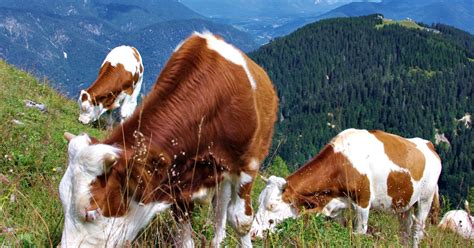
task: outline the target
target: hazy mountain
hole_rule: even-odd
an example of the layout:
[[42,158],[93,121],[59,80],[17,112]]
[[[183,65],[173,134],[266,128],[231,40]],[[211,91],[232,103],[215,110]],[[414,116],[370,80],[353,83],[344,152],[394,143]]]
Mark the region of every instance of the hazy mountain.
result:
[[418,1],[406,0],[385,0],[379,3],[356,2],[345,5],[330,11],[318,17],[318,19],[323,19],[333,17],[341,17],[358,16],[376,13],[382,13],[386,18],[397,19],[402,19],[409,18],[421,22],[429,24],[434,23],[442,23],[454,26],[469,32],[474,33],[474,0],[422,0]]
[[115,1],[98,0],[94,1],[24,0],[2,0],[0,4],[0,58],[39,76],[46,76],[51,80],[54,87],[70,96],[75,96],[80,88],[88,86],[95,78],[99,67],[108,52],[113,48],[119,45],[126,44],[137,47],[141,53],[145,64],[145,84],[147,88],[153,84],[159,72],[175,46],[194,31],[210,30],[221,35],[229,41],[245,51],[255,50],[256,45],[249,35],[228,25],[217,24],[192,11],[177,1],[164,0],[140,1],[130,1],[129,6],[125,0]]
[[[237,28],[253,35],[258,43],[263,44],[272,38],[284,35],[306,24],[317,20],[317,16],[335,8],[353,1],[351,0],[182,0],[180,1],[195,11],[205,16],[213,18],[220,22],[230,24]],[[373,2],[378,0],[370,0]]]

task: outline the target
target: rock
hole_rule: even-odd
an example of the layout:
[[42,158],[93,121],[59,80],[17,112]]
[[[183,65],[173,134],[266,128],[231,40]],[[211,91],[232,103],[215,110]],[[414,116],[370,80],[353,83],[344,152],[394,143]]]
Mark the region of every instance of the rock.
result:
[[43,113],[47,112],[46,106],[43,104],[37,103],[31,100],[24,100],[26,106],[32,108],[36,108],[42,112]]
[[13,124],[18,125],[24,125],[24,123],[18,120],[14,119],[12,121]]

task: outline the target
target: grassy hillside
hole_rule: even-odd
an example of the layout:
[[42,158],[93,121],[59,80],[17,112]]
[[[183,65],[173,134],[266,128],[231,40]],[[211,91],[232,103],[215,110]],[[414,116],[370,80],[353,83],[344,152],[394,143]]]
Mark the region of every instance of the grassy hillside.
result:
[[[86,132],[100,138],[104,137],[105,132],[81,125],[76,121],[77,109],[76,103],[66,99],[47,86],[43,80],[39,82],[28,74],[20,71],[0,61],[0,143],[0,247],[55,247],[60,240],[63,221],[63,214],[57,191],[58,185],[66,165],[66,143],[62,136],[65,131],[76,133]],[[313,215],[308,215],[298,220],[289,220],[280,225],[280,232],[265,239],[253,242],[258,247],[345,247],[349,246],[364,247],[370,246],[399,247],[398,222],[393,216],[380,213],[372,213],[370,220],[370,234],[366,236],[351,235],[351,228],[342,227],[335,223]],[[172,234],[177,228],[168,211],[156,218],[140,235],[134,243],[136,247],[150,246],[159,247],[170,247]],[[213,225],[210,205],[203,205],[195,211],[193,220],[194,232],[196,244],[207,245],[211,239]],[[467,247],[472,244],[453,234],[442,232],[431,226],[428,230],[428,237],[423,244],[438,247]],[[287,175],[288,171],[284,162],[278,156],[273,165],[268,167],[267,174]],[[45,104],[48,112],[43,113],[37,109],[27,108],[24,103],[26,99]],[[225,242],[230,247],[236,246],[236,240],[232,230],[228,228],[229,235]],[[254,199],[263,187],[263,183],[259,178],[255,186]]]
[[[35,244],[41,247],[55,245],[60,239],[62,227],[62,208],[60,204],[57,191],[59,182],[66,166],[66,142],[62,135],[66,130],[75,133],[86,132],[99,137],[103,136],[99,130],[79,125],[77,121],[77,104],[63,97],[46,85],[44,81],[40,82],[28,74],[20,71],[8,65],[4,61],[0,61],[0,172],[4,178],[0,183],[0,247],[7,246],[23,246],[27,247],[31,244]],[[37,109],[26,107],[24,100],[30,100],[40,103],[45,104],[47,111],[43,113]]]

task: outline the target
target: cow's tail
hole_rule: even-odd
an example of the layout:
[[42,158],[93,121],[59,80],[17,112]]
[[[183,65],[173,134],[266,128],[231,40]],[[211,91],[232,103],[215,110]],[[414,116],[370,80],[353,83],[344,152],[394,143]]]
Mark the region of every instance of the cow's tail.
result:
[[436,186],[436,189],[434,193],[432,204],[430,212],[430,220],[431,224],[436,225],[439,223],[440,206],[440,202],[438,190],[438,186]]

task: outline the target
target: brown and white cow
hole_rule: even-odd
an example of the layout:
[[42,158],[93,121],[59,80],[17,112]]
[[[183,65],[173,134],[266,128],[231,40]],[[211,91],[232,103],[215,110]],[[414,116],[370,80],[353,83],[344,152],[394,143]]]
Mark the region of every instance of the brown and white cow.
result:
[[128,46],[120,46],[111,50],[103,62],[96,80],[87,90],[81,90],[78,101],[80,106],[80,114],[78,120],[84,124],[96,121],[101,115],[107,111],[111,111],[120,107],[121,122],[131,116],[137,105],[137,100],[142,84],[144,70],[141,57],[136,48]]
[[465,205],[465,210],[452,210],[447,212],[443,217],[438,226],[440,228],[444,230],[448,229],[458,234],[466,239],[474,239],[474,217],[470,214],[470,210],[468,202],[466,200]]
[[[69,164],[59,188],[65,215],[65,223],[62,238],[62,246],[119,246],[133,239],[155,214],[171,207],[185,212],[192,209],[192,201],[202,198],[218,186],[214,199],[216,215],[214,246],[218,246],[224,238],[227,221],[239,235],[242,246],[251,246],[249,232],[253,219],[250,195],[253,182],[262,161],[268,153],[276,117],[278,100],[273,86],[265,71],[240,51],[220,38],[207,32],[193,34],[179,46],[170,58],[149,95],[130,118],[114,129],[107,139],[100,142],[85,134],[76,136],[67,133]],[[193,246],[191,227],[186,214],[182,214],[182,246]]]
[[404,217],[405,231],[411,230],[412,220],[409,211],[416,202],[418,206],[416,217],[419,222],[415,224],[414,239],[414,244],[418,244],[423,235],[424,224],[435,194],[437,198],[437,183],[441,170],[441,162],[431,142],[419,138],[407,139],[391,134],[380,131],[372,131],[352,129],[347,129],[339,134],[314,158],[285,179],[273,176],[268,179],[266,187],[261,193],[259,200],[259,206],[251,231],[252,236],[262,237],[264,230],[269,229],[274,230],[275,225],[290,217],[297,217],[302,207],[310,212],[321,213],[330,217],[337,217],[343,209],[353,207],[356,217],[354,229],[358,233],[366,233],[369,213],[370,208],[394,211]]

